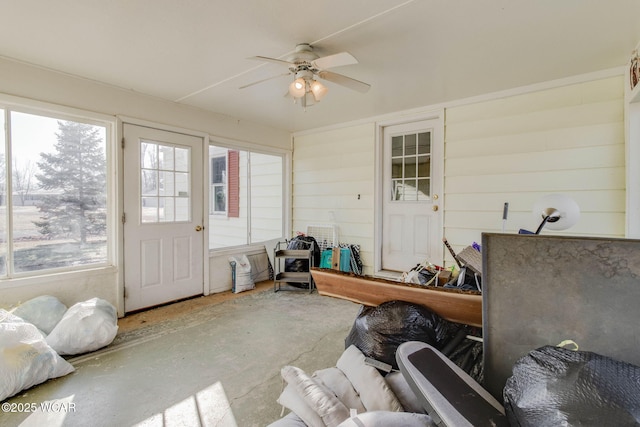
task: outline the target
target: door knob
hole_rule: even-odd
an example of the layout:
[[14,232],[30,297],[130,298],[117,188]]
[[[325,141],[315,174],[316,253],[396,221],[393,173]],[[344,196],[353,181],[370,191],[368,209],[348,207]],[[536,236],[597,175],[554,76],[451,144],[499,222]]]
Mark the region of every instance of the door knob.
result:
[[195,231],[199,231],[198,232],[202,230],[203,230],[204,227],[200,225],[198,225],[195,227]]
[[439,208],[438,205],[433,205],[432,208],[433,211],[438,211]]

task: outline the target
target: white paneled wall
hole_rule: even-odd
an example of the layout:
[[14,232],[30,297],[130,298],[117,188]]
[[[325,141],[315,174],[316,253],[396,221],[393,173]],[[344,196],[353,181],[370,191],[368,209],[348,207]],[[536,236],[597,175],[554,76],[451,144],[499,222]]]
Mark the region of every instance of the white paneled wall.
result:
[[[625,166],[623,77],[619,76],[568,85],[445,109],[445,157],[444,180],[444,234],[457,252],[473,242],[480,242],[482,232],[501,232],[503,204],[509,202],[509,215],[504,232],[515,233],[521,228],[535,231],[540,221],[532,213],[534,203],[543,196],[553,193],[567,194],[577,202],[581,210],[581,220],[569,230],[558,232],[544,229],[543,233],[590,236],[625,237]],[[376,124],[372,123],[295,136],[293,159],[293,231],[305,231],[308,224],[337,224],[342,242],[360,244],[366,274],[374,271],[375,147]],[[445,263],[450,266],[453,261],[449,256]]]
[[293,232],[305,232],[308,225],[329,224],[338,226],[340,242],[360,245],[366,275],[373,273],[374,226],[375,138],[375,125],[372,123],[344,128],[296,136],[294,140],[293,163]]
[[509,215],[505,232],[516,232],[521,228],[535,230],[539,222],[532,214],[533,204],[542,196],[552,193],[563,193],[573,198],[581,208],[581,219],[577,225],[566,231],[556,232],[545,230],[545,234],[555,233],[573,235],[625,237],[625,164],[623,94],[623,77],[604,79],[447,109],[445,123],[445,235],[457,250],[481,239],[481,232],[500,232],[502,227],[502,210],[505,202],[509,202]]

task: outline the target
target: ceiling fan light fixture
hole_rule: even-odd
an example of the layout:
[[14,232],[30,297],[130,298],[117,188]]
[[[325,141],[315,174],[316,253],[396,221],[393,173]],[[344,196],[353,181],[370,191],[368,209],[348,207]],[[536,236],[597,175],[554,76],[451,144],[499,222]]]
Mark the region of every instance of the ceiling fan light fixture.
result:
[[[347,52],[343,52],[321,57],[313,51],[313,46],[307,43],[301,43],[296,46],[295,52],[286,60],[262,56],[257,56],[250,58],[273,63],[282,66],[287,66],[289,72],[282,75],[294,75],[294,80],[289,84],[287,95],[292,97],[295,104],[299,101],[303,108],[313,105],[325,97],[328,89],[325,85],[316,80],[316,78],[328,81],[358,92],[363,93],[369,91],[370,85],[352,78],[327,70],[331,68],[348,65],[357,64],[357,59]],[[241,89],[249,87],[262,82],[280,76],[275,76],[241,86]]]
[[321,83],[315,80],[312,80],[310,87],[311,92],[312,92],[316,102],[318,102],[325,96],[328,91],[328,88]]
[[306,81],[302,78],[301,77],[296,79],[291,83],[289,87],[289,94],[295,98],[300,98],[304,96],[306,92]]

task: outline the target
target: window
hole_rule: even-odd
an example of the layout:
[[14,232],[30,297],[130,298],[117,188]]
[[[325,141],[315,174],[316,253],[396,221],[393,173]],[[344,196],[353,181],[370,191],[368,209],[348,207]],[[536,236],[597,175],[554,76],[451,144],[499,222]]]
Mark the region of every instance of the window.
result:
[[420,132],[392,137],[391,170],[392,190],[392,201],[410,201],[429,200],[430,196],[431,178],[431,132]]
[[227,179],[226,167],[227,161],[226,156],[219,156],[215,157],[211,157],[211,174],[210,213],[226,213],[227,209],[227,187],[226,189]]
[[5,108],[0,110],[0,123],[5,131],[0,138],[0,280],[19,275],[35,274],[56,269],[73,269],[107,265],[108,260],[107,146],[110,124],[106,122],[80,120],[62,115],[42,114]]
[[189,147],[183,147],[161,144],[149,141],[141,141],[141,151],[140,155],[141,163],[141,219],[141,223],[173,222],[190,221],[190,205],[189,184],[191,179],[189,160],[191,156]]
[[211,145],[209,149],[209,157],[211,181],[210,188],[210,249],[251,244],[281,238],[283,233],[283,156],[246,151],[234,150]]

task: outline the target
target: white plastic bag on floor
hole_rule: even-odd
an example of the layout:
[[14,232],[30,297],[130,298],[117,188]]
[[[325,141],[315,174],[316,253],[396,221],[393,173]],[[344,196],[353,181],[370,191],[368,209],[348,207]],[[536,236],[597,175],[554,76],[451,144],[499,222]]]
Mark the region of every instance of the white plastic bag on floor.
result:
[[256,288],[255,287],[255,283],[251,275],[251,265],[249,260],[245,254],[240,257],[228,257],[232,268],[232,292],[237,293]]
[[73,366],[63,359],[48,345],[40,331],[32,324],[0,308],[0,401],[12,396],[21,391],[50,379],[66,375],[74,371]]
[[94,351],[111,343],[117,334],[117,312],[114,306],[105,300],[98,298],[94,298],[87,301],[78,303],[69,308],[63,317],[47,338],[48,344],[61,355],[74,355]]
[[46,335],[50,333],[60,321],[68,308],[54,296],[46,295],[42,295],[27,301],[21,304],[12,311],[13,314],[21,318],[27,322],[33,324]]

